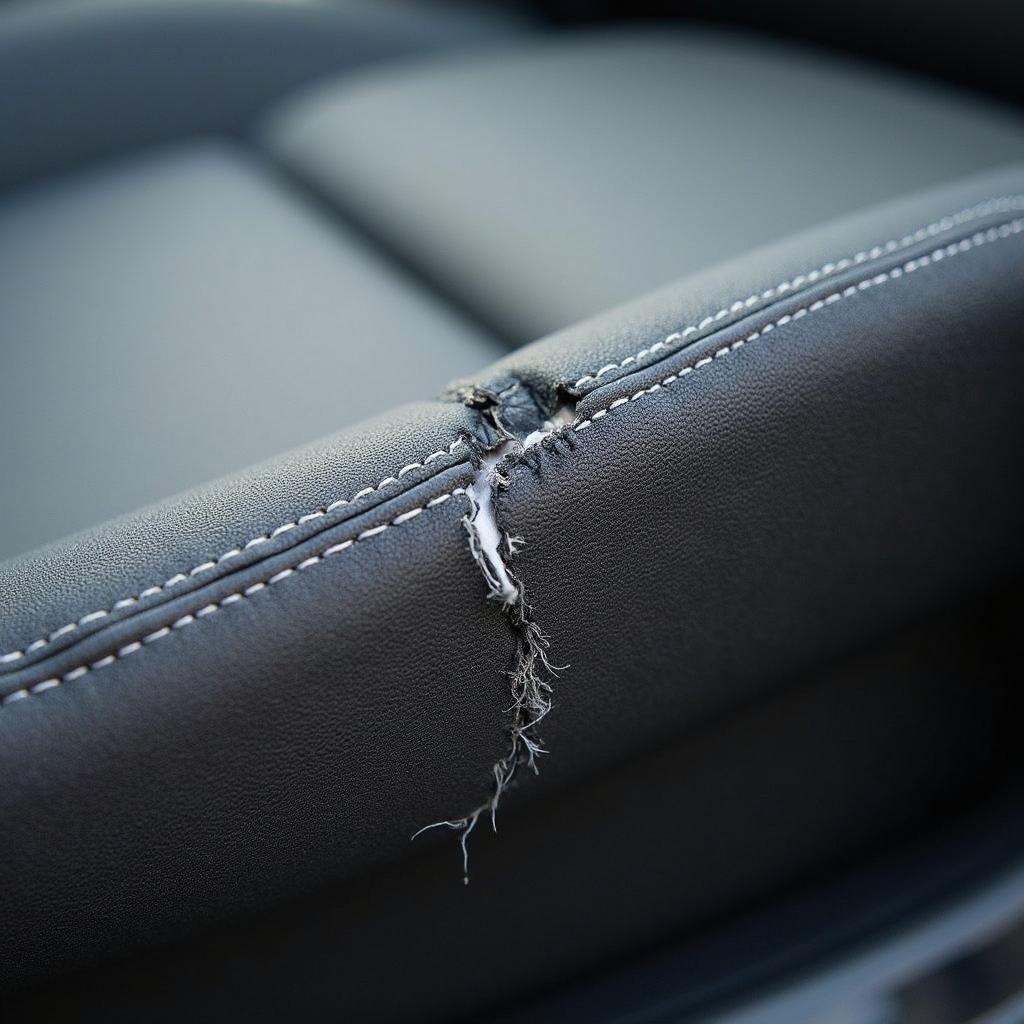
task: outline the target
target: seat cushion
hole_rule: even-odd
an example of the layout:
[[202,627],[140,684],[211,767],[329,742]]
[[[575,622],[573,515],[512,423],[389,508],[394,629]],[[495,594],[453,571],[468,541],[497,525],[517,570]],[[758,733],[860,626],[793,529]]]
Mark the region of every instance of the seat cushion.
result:
[[501,331],[525,341],[736,254],[855,209],[1024,155],[1023,122],[941,90],[807,52],[745,38],[666,28],[659,31],[585,35],[525,46],[485,59],[450,57],[383,74],[367,71],[315,90],[281,107],[267,122],[264,137],[275,153],[341,208],[375,231]]
[[4,343],[0,365],[0,433],[11,441],[0,448],[0,519],[5,525],[0,557],[7,557],[286,449],[401,402],[438,392],[451,377],[484,366],[504,349],[421,289],[346,228],[315,213],[244,149],[226,141],[195,141],[110,165],[10,197],[0,207],[0,307],[3,311]]
[[18,144],[6,147],[0,166],[0,188],[8,189],[83,163],[141,147],[206,134],[241,135],[264,106],[297,86],[371,62],[393,61],[459,46],[497,44],[516,27],[504,12],[419,4],[410,0],[344,0],[316,3],[265,3],[239,0],[32,0],[0,5],[0,131]]

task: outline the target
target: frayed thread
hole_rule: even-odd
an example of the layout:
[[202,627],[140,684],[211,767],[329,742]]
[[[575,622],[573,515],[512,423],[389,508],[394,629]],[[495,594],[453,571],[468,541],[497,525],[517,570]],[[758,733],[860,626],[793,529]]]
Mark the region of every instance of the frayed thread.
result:
[[471,389],[460,395],[461,401],[485,409],[503,442],[481,457],[474,482],[466,491],[472,510],[462,521],[469,537],[469,547],[488,588],[488,598],[499,601],[515,635],[517,646],[514,668],[508,672],[512,699],[507,753],[492,766],[493,781],[490,799],[462,818],[437,821],[418,830],[411,839],[435,828],[445,827],[460,832],[464,885],[469,883],[468,839],[482,816],[489,816],[493,832],[497,832],[497,811],[501,798],[515,780],[520,767],[538,774],[537,758],[547,753],[535,730],[552,708],[552,680],[567,666],[554,666],[548,657],[549,641],[535,620],[521,581],[509,569],[509,561],[525,544],[524,538],[500,532],[494,510],[494,488],[509,485],[499,466],[510,453],[521,457],[525,451],[541,443],[562,425],[571,421],[575,410],[568,405],[558,409],[536,427],[536,403],[530,398],[530,415],[516,424],[521,432],[511,430],[505,420],[513,393],[531,397],[518,383],[499,393]]
[[[552,681],[566,666],[553,666],[548,654],[549,640],[534,619],[521,581],[512,574],[503,559],[501,572],[497,572],[480,537],[477,525],[480,511],[475,500],[473,512],[463,520],[470,539],[470,547],[488,585],[489,597],[500,601],[517,639],[515,665],[509,672],[512,703],[507,710],[513,716],[509,728],[509,744],[506,754],[492,766],[493,781],[490,799],[462,818],[435,822],[418,830],[411,839],[435,828],[446,827],[460,832],[460,843],[463,859],[463,883],[469,883],[468,838],[482,816],[489,816],[493,832],[497,832],[497,810],[502,797],[513,783],[521,767],[538,774],[537,758],[547,753],[535,730],[552,708]],[[524,538],[505,535],[503,541],[505,555],[510,556],[524,545]],[[502,575],[512,587],[511,591],[499,580]]]

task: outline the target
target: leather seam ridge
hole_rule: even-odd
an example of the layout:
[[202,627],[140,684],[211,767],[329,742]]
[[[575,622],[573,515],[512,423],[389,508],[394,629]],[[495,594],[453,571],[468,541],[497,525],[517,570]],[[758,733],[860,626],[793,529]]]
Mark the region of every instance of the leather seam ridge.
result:
[[[893,266],[889,269],[872,274],[822,297],[783,314],[732,342],[714,350],[710,350],[690,363],[629,394],[615,399],[585,417],[580,417],[550,433],[540,445],[549,448],[559,439],[567,439],[569,434],[579,434],[595,426],[611,412],[663,390],[687,378],[697,371],[716,363],[776,330],[844,300],[900,279],[917,271],[1000,240],[1024,234],[1024,216],[979,231]],[[511,465],[527,464],[532,456],[527,451],[510,461]]]
[[[652,394],[725,357],[774,330],[844,299],[892,281],[930,265],[1024,231],[1024,217],[989,228],[872,276],[781,316],[757,330],[628,396],[615,399],[606,406],[551,433],[545,443],[568,432],[581,433],[616,409]],[[213,605],[209,605],[120,648],[116,655],[108,655],[92,663],[80,665],[59,677],[50,677],[28,688],[13,691],[0,700],[1,706],[75,679],[124,657],[204,616],[315,565],[327,557],[380,534],[459,494],[465,494],[465,488],[456,488],[379,526],[362,531],[356,537],[332,546],[319,554],[275,574],[267,580],[228,595]],[[394,482],[410,471],[453,452],[458,445],[465,445],[473,455],[474,450],[466,438],[459,437],[449,446],[399,470],[396,475],[386,477],[376,485],[307,515],[314,519]],[[56,633],[67,636],[80,626],[107,618],[115,606],[111,610],[90,613]],[[255,542],[260,543],[295,527],[306,517],[300,517],[295,522],[282,525]],[[210,561],[196,566],[189,575],[198,575],[216,566],[218,561]],[[243,547],[228,551],[219,561],[242,554]],[[173,586],[189,577],[179,573],[182,578],[172,577],[163,587]],[[53,639],[46,639],[38,649],[47,646]],[[1019,208],[1024,209],[1024,196],[1020,196]],[[148,594],[144,591],[131,604]]]
[[472,455],[473,448],[467,436],[459,436],[446,447],[406,464],[374,485],[365,486],[346,499],[342,498],[307,512],[231,548],[218,556],[205,560],[189,569],[175,573],[161,584],[153,584],[134,594],[116,600],[108,607],[92,611],[19,648],[0,655],[0,668],[15,666],[27,657],[44,650],[52,644],[76,633],[84,627],[107,619],[115,613],[135,606],[150,597],[154,597],[212,570],[296,528],[326,516],[396,483],[412,471],[423,468],[463,448]]
[[443,506],[456,496],[468,497],[466,487],[455,487],[381,524],[363,530],[353,537],[334,543],[321,551],[275,573],[267,578],[230,593],[216,601],[210,602],[137,639],[121,645],[116,651],[89,662],[81,664],[58,676],[50,676],[37,683],[17,689],[0,699],[0,706],[4,707],[66,684],[114,664],[152,644],[243,600],[252,598],[258,592],[308,570],[362,543],[380,536],[393,527],[401,526],[427,512]]
[[[580,397],[593,391],[603,375],[632,365],[657,352],[674,347],[687,338],[696,336],[732,314],[751,310],[760,303],[864,262],[895,252],[959,225],[998,212],[1024,209],[1024,193],[991,198],[935,221],[904,236],[825,264],[819,268],[796,276],[762,292],[733,303],[615,363],[607,364],[591,374],[586,374],[571,385],[565,382],[560,386],[575,392],[589,383]],[[462,445],[473,451],[466,438],[459,436],[447,446],[409,463],[375,484],[365,486],[346,499],[339,499],[298,516],[190,568],[176,572],[161,584],[152,584],[139,592],[116,600],[108,607],[91,611],[55,629],[19,648],[0,654],[0,672],[47,648],[52,644],[116,613],[169,590],[285,533],[313,521],[397,482],[406,474],[451,454]]]
[[558,387],[581,399],[599,387],[600,379],[607,374],[639,364],[649,356],[678,347],[686,340],[695,341],[714,332],[707,329],[717,326],[730,326],[722,323],[727,317],[751,312],[767,303],[838,273],[908,248],[959,226],[994,214],[1024,210],[1024,194],[1008,194],[987,199],[972,206],[942,217],[903,236],[838,259],[827,261],[818,268],[804,272],[765,290],[735,301],[693,323],[675,331],[617,362],[608,363],[597,370],[583,375],[574,382],[563,381]]

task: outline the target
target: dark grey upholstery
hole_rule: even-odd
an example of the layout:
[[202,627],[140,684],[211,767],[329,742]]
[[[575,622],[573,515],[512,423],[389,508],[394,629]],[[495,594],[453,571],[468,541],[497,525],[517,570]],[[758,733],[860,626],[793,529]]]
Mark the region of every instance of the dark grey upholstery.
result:
[[339,83],[316,86],[272,116],[264,134],[269,146],[295,171],[503,332],[523,342],[764,243],[867,205],[1024,156],[1024,120],[873,69],[766,42],[666,27],[646,32],[572,35],[556,42],[523,46],[498,55],[434,60],[395,74],[370,70]]
[[[123,515],[0,563],[0,860],[8,872],[0,913],[0,1014],[15,1019],[481,1019],[664,943],[699,940],[781,897],[914,850],[945,848],[970,813],[999,807],[993,864],[1024,853],[1019,723],[1024,697],[1000,664],[1016,644],[1024,561],[1020,383],[1024,362],[1024,163],[995,164],[1024,151],[1016,120],[882,80],[699,36],[546,43],[476,65],[453,57],[346,78],[290,103],[291,75],[257,74],[259,45],[240,62],[258,85],[243,103],[157,137],[113,125],[61,155],[49,134],[0,206],[0,291],[6,364],[0,382],[5,534],[13,547],[116,507]],[[771,918],[772,963],[802,963],[982,870],[952,851],[884,900],[861,899],[815,928]],[[123,507],[370,412],[376,416],[136,511]],[[288,34],[307,15],[268,4],[258,39]],[[725,970],[734,988],[766,965],[742,942]],[[135,115],[163,93],[127,59],[117,82],[139,84]],[[41,19],[17,60],[28,96],[35,54],[49,53]],[[503,354],[499,336],[557,325],[548,338]],[[687,1007],[721,995],[691,963]],[[118,9],[103,5],[100,50],[121,34]],[[51,52],[70,56],[74,37],[59,30]],[[468,888],[458,844],[470,824]],[[617,1006],[581,1018],[622,1021]],[[640,297],[684,268],[696,272]]]
[[484,47],[507,36],[514,24],[498,11],[469,11],[442,4],[426,6],[401,0],[310,0],[300,3],[270,0],[24,0],[4,5],[0,27],[0,123],[6,143],[0,171],[0,188],[8,188],[88,162],[145,146],[203,134],[243,134],[263,107],[286,92],[318,77],[377,61],[414,58],[426,52],[466,45]]
[[[77,624],[4,665],[3,774],[18,784],[0,788],[6,859],[19,863],[18,886],[8,893],[7,971],[23,979],[98,958],[340,885],[379,862],[408,854],[412,830],[487,802],[509,704],[506,671],[522,655],[522,621],[490,600],[463,529],[476,453],[494,447],[493,421],[526,419],[521,393],[536,395],[536,423],[560,384],[580,395],[576,421],[528,452],[511,454],[496,505],[501,529],[527,546],[504,549],[565,672],[555,683],[558,704],[542,727],[551,749],[538,785],[519,790],[524,799],[606,769],[919,618],[1020,574],[1021,456],[1017,418],[1024,249],[1024,175],[1017,169],[963,183],[854,218],[748,259],[521,352],[480,380],[495,397],[490,411],[440,403],[405,421],[387,419],[284,462],[9,565],[2,580],[7,644],[21,644],[69,619]],[[458,966],[428,925],[395,927],[383,975],[338,976],[337,993],[399,1013],[408,992],[388,971],[410,960]],[[551,949],[532,945],[534,911],[510,917],[491,904],[503,886],[481,869],[458,938],[487,959],[497,919],[505,941],[549,963]],[[899,803],[865,830],[840,831],[815,860],[836,859],[909,812]],[[921,775],[907,798],[918,808],[935,806],[960,755]],[[517,860],[514,877],[528,894],[550,855],[541,829]],[[792,852],[808,839],[800,787],[774,827]],[[595,866],[574,879],[572,907],[601,907],[607,874]],[[656,935],[664,893],[637,888],[631,910]],[[626,935],[611,921],[587,938],[591,959],[620,951]],[[477,988],[472,1005],[455,982],[430,989],[458,997],[431,1003],[447,1012],[479,1005],[495,987]],[[668,320],[679,328],[721,308],[731,311],[696,333],[661,345]],[[628,835],[636,802],[604,805],[604,828]],[[618,846],[607,846],[608,871],[643,872]],[[504,984],[522,983],[537,960],[518,955]],[[586,373],[612,357],[635,360],[587,382]],[[261,494],[276,476],[282,500],[265,509]],[[866,741],[897,757],[898,735]],[[322,512],[332,493],[352,501]],[[580,962],[565,941],[565,967]]]

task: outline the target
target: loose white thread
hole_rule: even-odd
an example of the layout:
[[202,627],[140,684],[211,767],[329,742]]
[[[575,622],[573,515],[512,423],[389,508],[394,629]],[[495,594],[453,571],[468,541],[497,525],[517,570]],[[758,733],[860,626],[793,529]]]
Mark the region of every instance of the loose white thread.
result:
[[867,261],[891,254],[970,221],[996,213],[1024,210],[1024,195],[1013,195],[993,198],[934,222],[904,236],[825,264],[818,268],[798,275],[763,291],[735,301],[695,323],[674,332],[618,362],[612,362],[578,379],[574,386],[578,388],[595,381],[607,374],[634,364],[657,352],[674,347],[686,339],[700,334],[729,316],[748,311],[761,303],[779,298],[793,290],[818,281]]
[[245,551],[265,543],[296,527],[325,516],[334,511],[397,482],[409,472],[424,467],[441,458],[454,453],[457,448],[466,443],[459,437],[446,448],[432,453],[420,461],[408,463],[394,474],[386,477],[375,485],[362,488],[350,498],[338,500],[298,517],[225,552],[218,557],[201,563],[187,571],[174,574],[162,584],[148,587],[135,596],[126,597],[114,602],[110,608],[93,611],[51,632],[45,637],[33,641],[23,648],[0,655],[0,664],[14,663],[42,649],[59,639],[93,622],[106,618],[115,611],[134,605],[140,600],[153,596],[241,555]]
[[392,527],[402,525],[424,512],[442,506],[453,497],[467,494],[466,488],[459,487],[437,496],[418,508],[401,514],[388,522],[362,531],[354,538],[332,545],[319,554],[307,558],[292,567],[277,572],[265,581],[253,584],[240,591],[229,594],[215,603],[207,604],[193,613],[184,615],[168,626],[162,627],[136,641],[131,642],[118,649],[116,653],[105,656],[94,662],[74,668],[59,677],[51,677],[29,687],[17,690],[5,696],[0,702],[4,706],[44,692],[106,667],[194,623],[197,619],[205,618],[262,590],[309,569],[363,541],[378,537]]
[[472,504],[472,513],[464,522],[469,538],[470,549],[488,586],[489,597],[500,600],[505,607],[511,604],[519,597],[518,587],[513,583],[500,552],[502,537],[494,512],[492,492],[495,485],[496,466],[512,449],[525,447],[516,441],[507,441],[483,457],[472,484],[468,487],[468,496]]

